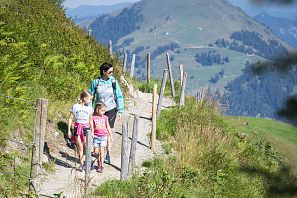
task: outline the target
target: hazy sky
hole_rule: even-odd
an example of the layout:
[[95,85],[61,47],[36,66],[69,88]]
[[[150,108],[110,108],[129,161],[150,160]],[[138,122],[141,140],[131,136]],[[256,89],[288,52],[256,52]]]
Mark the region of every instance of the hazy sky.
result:
[[63,5],[64,5],[65,8],[74,8],[83,5],[110,5],[125,2],[135,2],[139,0],[65,0]]
[[[232,3],[242,8],[249,14],[253,16],[262,12],[267,12],[273,15],[273,16],[277,16],[296,19],[297,17],[297,0],[292,0],[293,4],[285,5],[271,5],[255,3],[256,2],[274,2],[287,1],[285,0],[228,0]],[[75,8],[82,5],[110,5],[125,2],[136,2],[140,0],[65,0],[63,4],[65,8]]]

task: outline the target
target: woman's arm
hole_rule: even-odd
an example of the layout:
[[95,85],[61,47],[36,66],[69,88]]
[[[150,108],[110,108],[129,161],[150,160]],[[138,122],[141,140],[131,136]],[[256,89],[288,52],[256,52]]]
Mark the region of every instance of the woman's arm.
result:
[[71,129],[74,116],[72,112],[71,111],[69,116],[68,123],[68,134],[67,134],[70,139],[71,137]]
[[116,95],[119,111],[121,113],[125,112],[124,111],[124,102],[122,93],[121,89],[117,80],[116,81]]
[[108,119],[106,121],[106,126],[108,133],[108,134],[110,137],[110,141],[112,142],[113,141],[112,138],[112,131],[110,127]]

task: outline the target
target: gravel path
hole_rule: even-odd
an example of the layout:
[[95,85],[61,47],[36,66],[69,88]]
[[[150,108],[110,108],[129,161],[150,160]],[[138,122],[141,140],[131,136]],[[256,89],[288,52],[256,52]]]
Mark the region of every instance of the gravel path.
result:
[[[134,115],[140,116],[139,126],[138,141],[136,152],[136,166],[141,168],[141,163],[145,160],[153,158],[153,154],[150,149],[150,138],[151,126],[152,94],[137,92],[138,98],[131,98],[126,103],[126,109],[121,121],[117,120],[115,127],[113,130],[113,144],[111,150],[111,164],[104,167],[105,168],[103,173],[99,173],[94,170],[90,174],[91,179],[90,183],[91,189],[93,189],[100,184],[105,181],[113,179],[120,179],[121,155],[121,141],[122,122],[128,122],[129,134],[129,141],[131,140],[133,127]],[[84,190],[84,179],[85,173],[77,171],[74,167],[78,167],[76,160],[75,151],[72,149],[67,147],[65,142],[63,147],[54,153],[50,153],[53,158],[56,159],[55,168],[55,172],[47,175],[43,178],[43,182],[40,183],[39,191],[38,192],[40,197],[55,197],[54,193],[62,193],[62,197],[72,198],[77,197],[82,197]],[[174,102],[169,98],[163,98],[163,108],[173,106]],[[156,146],[156,155],[162,154],[162,150],[161,143],[157,141]]]

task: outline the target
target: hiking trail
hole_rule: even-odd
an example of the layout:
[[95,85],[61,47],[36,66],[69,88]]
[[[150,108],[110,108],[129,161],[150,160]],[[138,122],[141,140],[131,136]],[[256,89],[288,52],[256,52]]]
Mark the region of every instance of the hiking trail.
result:
[[[154,155],[150,148],[151,119],[152,113],[152,94],[148,93],[143,93],[139,91],[134,91],[134,97],[130,97],[129,101],[125,101],[125,111],[121,119],[116,121],[115,127],[112,132],[113,134],[113,140],[110,153],[111,155],[111,165],[104,164],[104,173],[99,173],[96,171],[97,163],[95,163],[95,170],[92,170],[90,176],[91,179],[88,192],[93,190],[102,183],[108,180],[120,179],[121,160],[122,128],[122,123],[128,122],[129,146],[129,153],[130,151],[133,127],[134,115],[138,115],[140,117],[139,122],[139,128],[135,160],[137,168],[141,168],[141,165],[144,160],[152,159]],[[46,172],[38,189],[38,193],[40,197],[55,197],[55,195],[60,193],[62,197],[72,198],[77,197],[82,197],[84,192],[84,187],[85,171],[81,172],[76,169],[79,165],[76,159],[75,150],[67,146],[65,141],[57,141],[51,133],[56,134],[61,133],[57,131],[53,131],[51,132],[46,132],[52,135],[46,135],[46,142],[47,140],[51,159],[55,162],[54,167],[55,171],[52,173]],[[164,96],[162,104],[162,108],[170,107],[175,105],[174,101],[170,98]],[[157,140],[156,143],[156,155],[163,154],[161,142]],[[60,148],[50,148],[59,143]]]

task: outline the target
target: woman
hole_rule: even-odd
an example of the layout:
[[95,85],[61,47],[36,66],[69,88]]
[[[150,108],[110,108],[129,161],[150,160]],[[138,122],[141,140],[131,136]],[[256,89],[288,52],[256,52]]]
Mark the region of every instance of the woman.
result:
[[[91,85],[90,92],[92,93],[93,97],[93,104],[96,103],[101,102],[99,103],[104,103],[106,107],[106,110],[105,114],[108,118],[111,129],[115,128],[114,127],[115,121],[118,113],[119,118],[121,118],[121,116],[124,110],[124,104],[123,97],[119,84],[116,79],[112,76],[113,72],[113,65],[105,62],[100,67],[100,77],[97,78],[93,80]],[[107,144],[107,150],[106,157],[104,162],[110,164],[110,157],[109,153],[111,145],[111,141],[108,137]]]

